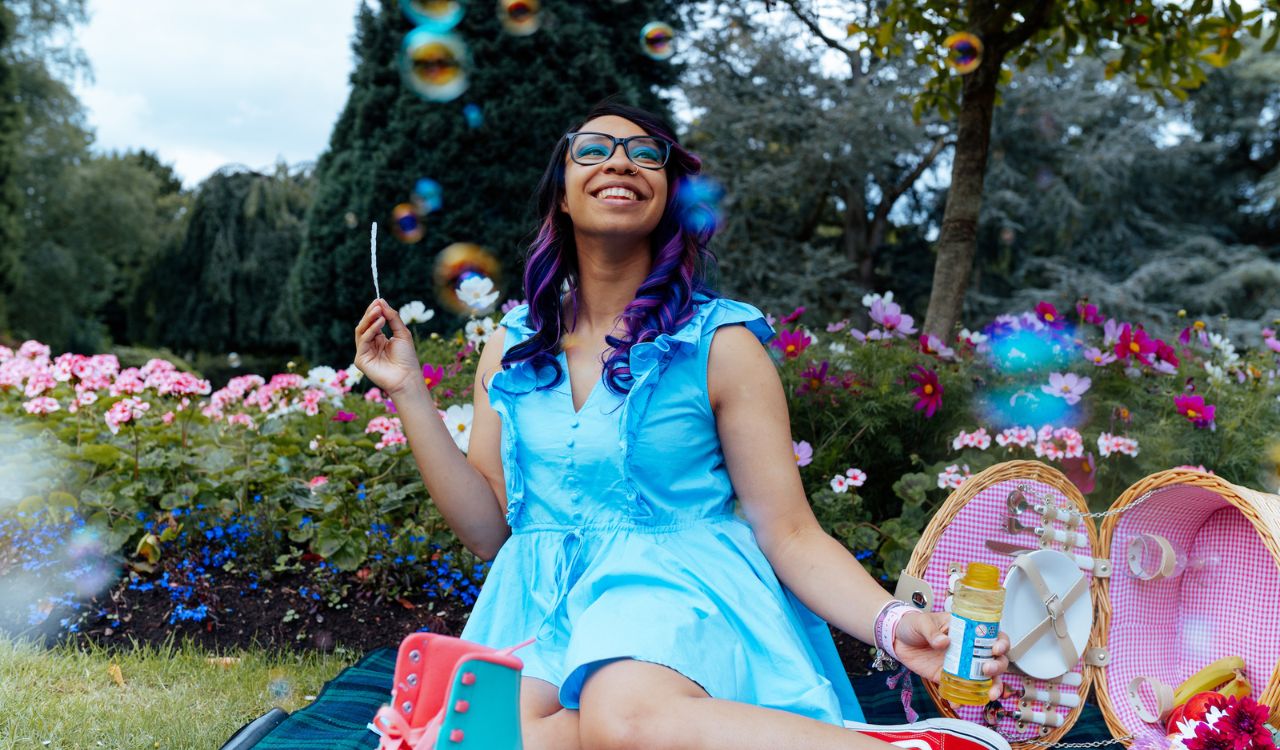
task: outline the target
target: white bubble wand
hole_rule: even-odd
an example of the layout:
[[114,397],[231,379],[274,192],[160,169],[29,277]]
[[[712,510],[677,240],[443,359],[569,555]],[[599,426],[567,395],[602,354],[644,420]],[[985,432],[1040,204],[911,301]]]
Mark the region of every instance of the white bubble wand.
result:
[[371,230],[370,250],[371,268],[375,290],[376,299],[381,299],[379,284],[379,279],[377,263],[377,251],[376,247],[377,225],[376,221],[372,223]]

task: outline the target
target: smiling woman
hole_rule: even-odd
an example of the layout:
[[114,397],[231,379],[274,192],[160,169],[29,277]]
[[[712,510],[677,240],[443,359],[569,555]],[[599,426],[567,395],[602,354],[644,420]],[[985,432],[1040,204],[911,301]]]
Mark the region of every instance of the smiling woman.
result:
[[[819,528],[800,483],[780,379],[763,345],[774,333],[757,308],[718,296],[704,281],[715,260],[706,248],[715,223],[682,224],[681,196],[701,167],[661,118],[641,110],[605,101],[558,141],[536,192],[541,225],[525,262],[524,289],[529,302],[508,311],[478,361],[470,446],[466,457],[454,446],[422,381],[410,333],[391,306],[376,299],[356,329],[357,366],[393,397],[431,498],[468,548],[494,562],[462,637],[498,649],[525,641],[519,714],[526,748],[843,748],[871,750],[890,737],[848,731],[862,716],[824,620],[884,648],[921,675],[936,679],[947,642],[940,619],[896,605],[846,549]],[[516,706],[491,706],[495,717],[514,717]],[[978,747],[1008,748],[992,733]],[[987,674],[997,675],[1005,662],[996,658]]]

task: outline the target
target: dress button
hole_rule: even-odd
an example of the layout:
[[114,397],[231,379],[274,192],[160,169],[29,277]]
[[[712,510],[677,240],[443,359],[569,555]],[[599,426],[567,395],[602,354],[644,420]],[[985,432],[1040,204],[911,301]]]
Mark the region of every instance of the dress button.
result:
[[579,427],[579,420],[575,418],[571,423],[571,427],[575,429]]
[[575,439],[573,437],[569,437],[566,442],[566,445],[571,448],[574,447],[575,443]]

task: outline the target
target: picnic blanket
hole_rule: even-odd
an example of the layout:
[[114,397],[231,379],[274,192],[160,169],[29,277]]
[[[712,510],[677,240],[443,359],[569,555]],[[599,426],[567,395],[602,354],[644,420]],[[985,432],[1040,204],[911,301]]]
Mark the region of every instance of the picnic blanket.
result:
[[[252,750],[371,750],[377,746],[377,736],[366,727],[379,707],[389,699],[396,654],[395,648],[382,648],[371,652],[326,684],[313,703],[291,715],[254,746]],[[899,691],[887,689],[885,674],[876,674],[851,680],[868,722],[878,724],[900,724],[906,721]],[[1090,701],[1084,708],[1076,724],[1063,739],[1063,743],[1107,741],[1112,739],[1098,706]],[[924,718],[938,717],[938,712],[914,674],[912,707]]]

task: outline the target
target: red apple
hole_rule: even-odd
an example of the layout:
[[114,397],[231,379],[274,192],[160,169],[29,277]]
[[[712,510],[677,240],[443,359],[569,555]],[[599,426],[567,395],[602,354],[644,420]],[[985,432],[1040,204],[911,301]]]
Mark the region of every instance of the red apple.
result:
[[1180,733],[1177,724],[1184,719],[1185,704],[1174,707],[1168,717],[1166,726],[1167,734],[1171,735]]
[[1203,721],[1210,706],[1222,698],[1221,694],[1215,691],[1205,691],[1192,696],[1185,705],[1183,714],[1184,720],[1188,720]]

